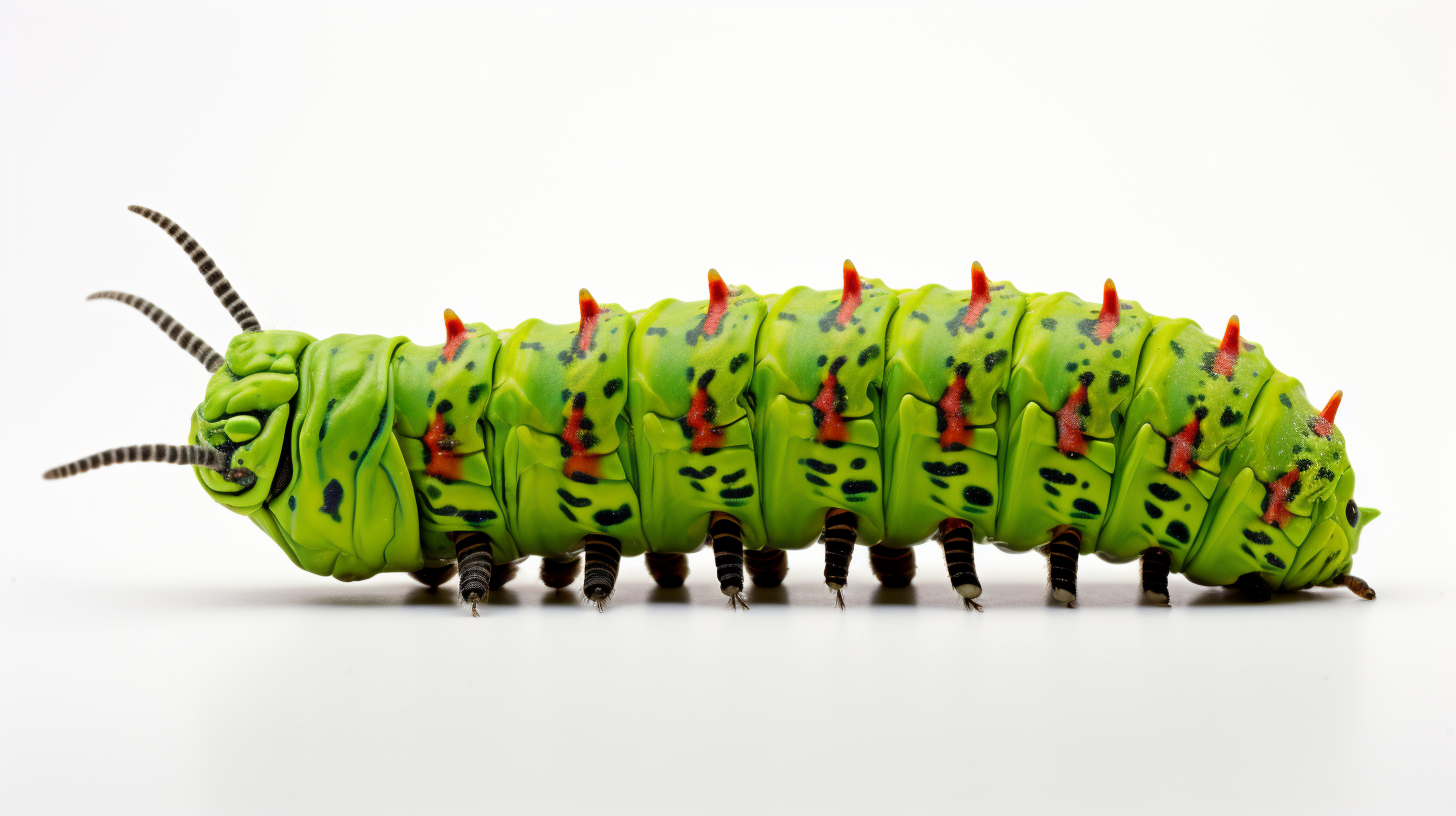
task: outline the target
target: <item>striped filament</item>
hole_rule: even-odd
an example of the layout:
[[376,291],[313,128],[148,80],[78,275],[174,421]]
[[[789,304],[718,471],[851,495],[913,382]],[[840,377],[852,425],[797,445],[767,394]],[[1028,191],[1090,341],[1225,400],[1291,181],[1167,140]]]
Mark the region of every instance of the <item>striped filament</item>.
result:
[[759,550],[745,550],[743,554],[743,562],[754,585],[759,588],[768,589],[779,587],[785,579],[788,569],[786,552],[781,549],[766,547]]
[[203,276],[215,295],[242,329],[247,332],[261,331],[261,326],[255,315],[235,290],[206,250],[179,225],[160,213],[144,207],[133,205],[128,207],[130,211],[150,220],[169,234],[184,250]]
[[716,510],[710,519],[709,532],[713,547],[716,569],[721,591],[727,596],[734,608],[741,604],[745,610],[749,607],[741,595],[744,585],[744,553],[741,524],[735,516]]
[[583,595],[601,611],[605,609],[605,605],[614,589],[621,557],[621,546],[619,540],[613,537],[596,534],[589,534],[583,538],[585,562],[583,585]]
[[673,589],[682,587],[689,572],[686,554],[679,553],[665,553],[649,552],[644,555],[648,572],[660,588]]
[[471,605],[472,616],[478,617],[477,604],[486,602],[489,594],[493,567],[492,540],[483,532],[471,531],[454,534],[457,566],[460,574],[459,589],[462,600]]
[[842,589],[847,583],[848,571],[857,537],[857,517],[853,513],[833,508],[826,513],[825,522],[822,538],[825,548],[825,560],[824,577],[826,586],[835,593],[835,599],[840,609],[844,608]]
[[941,525],[938,537],[943,550],[952,586],[963,599],[965,606],[981,612],[981,607],[973,600],[981,595],[982,589],[976,572],[973,549],[974,541],[974,529],[972,525],[960,520],[948,520]]
[[169,314],[155,304],[139,296],[117,291],[100,291],[87,296],[87,300],[106,299],[117,301],[132,307],[145,315],[185,351],[204,365],[207,371],[214,372],[224,363],[224,357],[215,351],[213,347],[194,334]]
[[144,462],[158,462],[183,465],[208,467],[221,472],[228,466],[228,456],[214,449],[195,445],[156,444],[152,445],[135,445],[106,450],[47,471],[42,476],[46,479],[67,478],[97,468],[121,463]]
[[908,547],[892,547],[876,543],[869,548],[869,560],[872,572],[885,588],[904,588],[909,586],[916,573],[916,562],[914,550]]
[[1048,560],[1049,574],[1053,598],[1070,606],[1075,602],[1077,591],[1077,572],[1080,553],[1081,534],[1074,528],[1070,528],[1055,537],[1045,548]]

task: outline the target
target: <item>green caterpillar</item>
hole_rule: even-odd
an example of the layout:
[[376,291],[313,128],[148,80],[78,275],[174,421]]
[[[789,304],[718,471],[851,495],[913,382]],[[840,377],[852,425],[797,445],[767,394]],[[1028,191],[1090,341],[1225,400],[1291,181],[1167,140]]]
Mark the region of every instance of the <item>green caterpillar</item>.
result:
[[1354,502],[1355,476],[1334,420],[1341,393],[1316,411],[1298,381],[1276,370],[1233,317],[1219,340],[1190,320],[1158,317],[1119,297],[1110,279],[1098,304],[1067,294],[1029,294],[973,268],[970,289],[894,290],[845,263],[842,289],[761,296],[709,272],[709,298],[691,304],[670,299],[635,313],[580,293],[580,322],[555,326],[535,319],[501,332],[445,312],[445,343],[424,347],[401,337],[343,335],[322,339],[291,331],[265,331],[196,239],[158,212],[130,207],[174,236],[243,329],[220,355],[151,303],[121,292],[96,293],[139,308],[213,373],[184,445],[135,446],[106,451],[45,473],[55,479],[118,462],[158,460],[191,465],[210,497],[259,526],[299,568],[351,582],[386,572],[409,572],[433,588],[456,574],[472,611],[529,556],[541,556],[543,581],[560,589],[576,579],[585,552],[584,596],[601,606],[612,593],[621,556],[643,555],[659,585],[682,584],[687,554],[712,542],[722,590],[734,605],[743,604],[744,568],[758,587],[783,581],[787,550],[826,542],[825,583],[840,597],[856,542],[868,545],[873,572],[887,585],[906,585],[914,574],[914,544],[934,537],[944,548],[953,584],[968,607],[980,608],[971,542],[1047,553],[1054,599],[1075,601],[1077,557],[1093,552],[1114,563],[1141,559],[1145,598],[1167,603],[1170,570],[1206,586],[1235,586],[1256,600],[1279,592],[1342,585],[1369,599],[1375,592],[1349,573],[1362,528],[1379,514]]

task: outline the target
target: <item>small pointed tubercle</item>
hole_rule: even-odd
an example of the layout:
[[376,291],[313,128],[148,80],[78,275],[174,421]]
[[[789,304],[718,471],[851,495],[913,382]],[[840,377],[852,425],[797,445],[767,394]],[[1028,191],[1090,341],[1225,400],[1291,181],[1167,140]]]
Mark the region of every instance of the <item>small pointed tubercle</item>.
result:
[[586,288],[580,288],[579,293],[580,319],[577,343],[578,348],[583,354],[591,349],[600,309],[598,303]]
[[862,286],[860,276],[851,260],[846,259],[843,266],[843,292],[840,307],[836,319],[840,326],[848,326],[854,312],[862,302]]
[[446,362],[452,362],[455,355],[470,333],[463,322],[453,310],[446,308],[444,312],[444,319],[447,337],[443,352]]
[[1240,325],[1238,315],[1230,316],[1223,338],[1217,351],[1213,366],[1213,370],[1216,375],[1231,378],[1239,356],[1240,344]]
[[1337,390],[1331,397],[1319,416],[1315,418],[1312,424],[1312,430],[1322,437],[1327,438],[1331,435],[1333,428],[1333,423],[1342,400],[1342,391]]
[[972,264],[972,286],[971,297],[962,320],[963,325],[968,329],[972,329],[977,325],[990,301],[989,290],[989,282],[981,264],[977,261]]
[[1120,321],[1120,307],[1118,295],[1113,279],[1109,278],[1105,281],[1103,293],[1103,300],[1098,319],[1097,334],[1104,341],[1109,340]]
[[704,335],[711,337],[716,336],[720,328],[722,319],[727,310],[728,302],[731,292],[729,287],[715,269],[710,269],[708,274],[709,288],[709,305],[701,329]]

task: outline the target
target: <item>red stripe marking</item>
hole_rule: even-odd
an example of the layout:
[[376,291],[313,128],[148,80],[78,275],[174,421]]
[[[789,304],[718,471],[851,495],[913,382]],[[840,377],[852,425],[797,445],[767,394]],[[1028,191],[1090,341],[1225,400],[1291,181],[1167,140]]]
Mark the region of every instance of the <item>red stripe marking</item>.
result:
[[946,389],[942,397],[937,403],[937,407],[945,421],[945,427],[940,436],[940,445],[943,451],[947,450],[956,443],[969,448],[974,438],[974,428],[967,424],[962,404],[962,396],[965,390],[966,378],[970,367],[964,363],[957,367],[955,380]]
[[713,427],[707,417],[711,403],[706,387],[699,384],[693,396],[691,404],[685,420],[693,432],[690,446],[690,450],[695,453],[707,448],[720,448],[723,444],[723,430]]
[[582,354],[590,350],[598,322],[599,306],[587,289],[582,288],[579,293],[580,318],[577,347]]
[[461,319],[450,309],[445,309],[444,317],[447,339],[443,350],[443,354],[447,362],[452,362],[454,357],[460,346],[474,331],[466,328]]
[[718,332],[721,320],[727,309],[730,292],[729,287],[715,270],[709,269],[709,305],[707,314],[702,327],[702,332],[708,336],[715,336]]
[[1287,510],[1287,504],[1289,493],[1293,485],[1299,480],[1300,471],[1296,469],[1287,473],[1276,481],[1267,485],[1268,497],[1267,509],[1262,517],[1263,522],[1283,529],[1293,514]]
[[849,325],[853,313],[862,304],[862,285],[858,272],[850,260],[845,260],[843,270],[843,290],[841,302],[836,319],[840,326],[845,326]]
[[990,302],[988,279],[980,263],[973,261],[972,272],[972,294],[962,323],[968,329],[974,327]]
[[1240,323],[1236,315],[1229,319],[1225,333],[1216,354],[1212,369],[1217,376],[1232,377],[1239,356],[1240,346],[1239,338],[1240,334]]
[[1106,341],[1110,338],[1120,322],[1120,306],[1114,282],[1109,277],[1104,285],[1103,302],[1098,318],[1097,333],[1100,339]]
[[1176,434],[1168,439],[1171,444],[1171,449],[1168,456],[1167,471],[1171,473],[1183,476],[1189,475],[1196,451],[1195,442],[1199,432],[1200,421],[1195,417]]
[[429,429],[422,439],[430,455],[425,469],[427,474],[439,477],[457,480],[461,478],[461,458],[452,452],[458,442],[446,434],[444,415],[437,413]]
[[1087,402],[1087,388],[1085,384],[1079,384],[1078,390],[1069,396],[1063,407],[1056,412],[1057,428],[1057,449],[1064,453],[1074,453],[1086,455],[1087,444],[1083,434],[1083,419],[1079,412],[1080,407]]
[[848,435],[846,426],[842,417],[835,409],[837,384],[837,374],[831,369],[812,405],[821,412],[823,418],[819,425],[817,438],[819,442],[830,441],[846,441]]
[[568,446],[571,452],[563,467],[563,473],[569,477],[578,472],[594,477],[600,477],[599,460],[601,456],[587,453],[588,448],[580,441],[583,431],[581,424],[585,416],[585,400],[579,394],[563,430],[562,439]]

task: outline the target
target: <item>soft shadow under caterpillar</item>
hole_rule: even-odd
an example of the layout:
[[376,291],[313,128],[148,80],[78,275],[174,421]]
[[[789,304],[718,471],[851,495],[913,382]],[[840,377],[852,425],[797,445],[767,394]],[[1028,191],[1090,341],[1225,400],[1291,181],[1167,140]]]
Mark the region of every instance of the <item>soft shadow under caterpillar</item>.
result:
[[1166,603],[1169,570],[1204,585],[1235,586],[1257,600],[1276,592],[1342,585],[1369,599],[1375,592],[1349,572],[1362,527],[1379,514],[1354,502],[1355,476],[1334,420],[1341,393],[1316,411],[1298,381],[1278,372],[1232,317],[1219,340],[1188,320],[1153,316],[1106,284],[1099,304],[1067,294],[1025,294],[972,268],[970,290],[894,290],[844,264],[842,289],[761,296],[709,272],[707,301],[666,300],[636,313],[580,292],[580,322],[554,326],[534,319],[501,333],[445,310],[445,343],[421,347],[404,338],[265,331],[199,243],[160,213],[133,206],[181,244],[243,330],[220,355],[149,301],[119,292],[96,293],[140,309],[213,373],[185,444],[121,447],[51,470],[49,479],[119,462],[162,461],[192,465],[211,498],[254,521],[302,569],[348,581],[401,570],[434,587],[456,574],[471,609],[536,554],[547,586],[566,587],[584,567],[583,593],[600,607],[612,593],[621,556],[643,555],[661,586],[681,585],[688,554],[711,541],[722,591],[740,605],[745,571],[757,586],[776,586],[788,571],[783,551],[826,542],[825,582],[838,596],[857,542],[867,546],[876,577],[902,587],[915,575],[913,545],[932,537],[942,544],[954,587],[969,608],[981,594],[971,542],[1047,553],[1054,599],[1074,602],[1078,556],[1094,552],[1116,563],[1141,559],[1145,598]]

